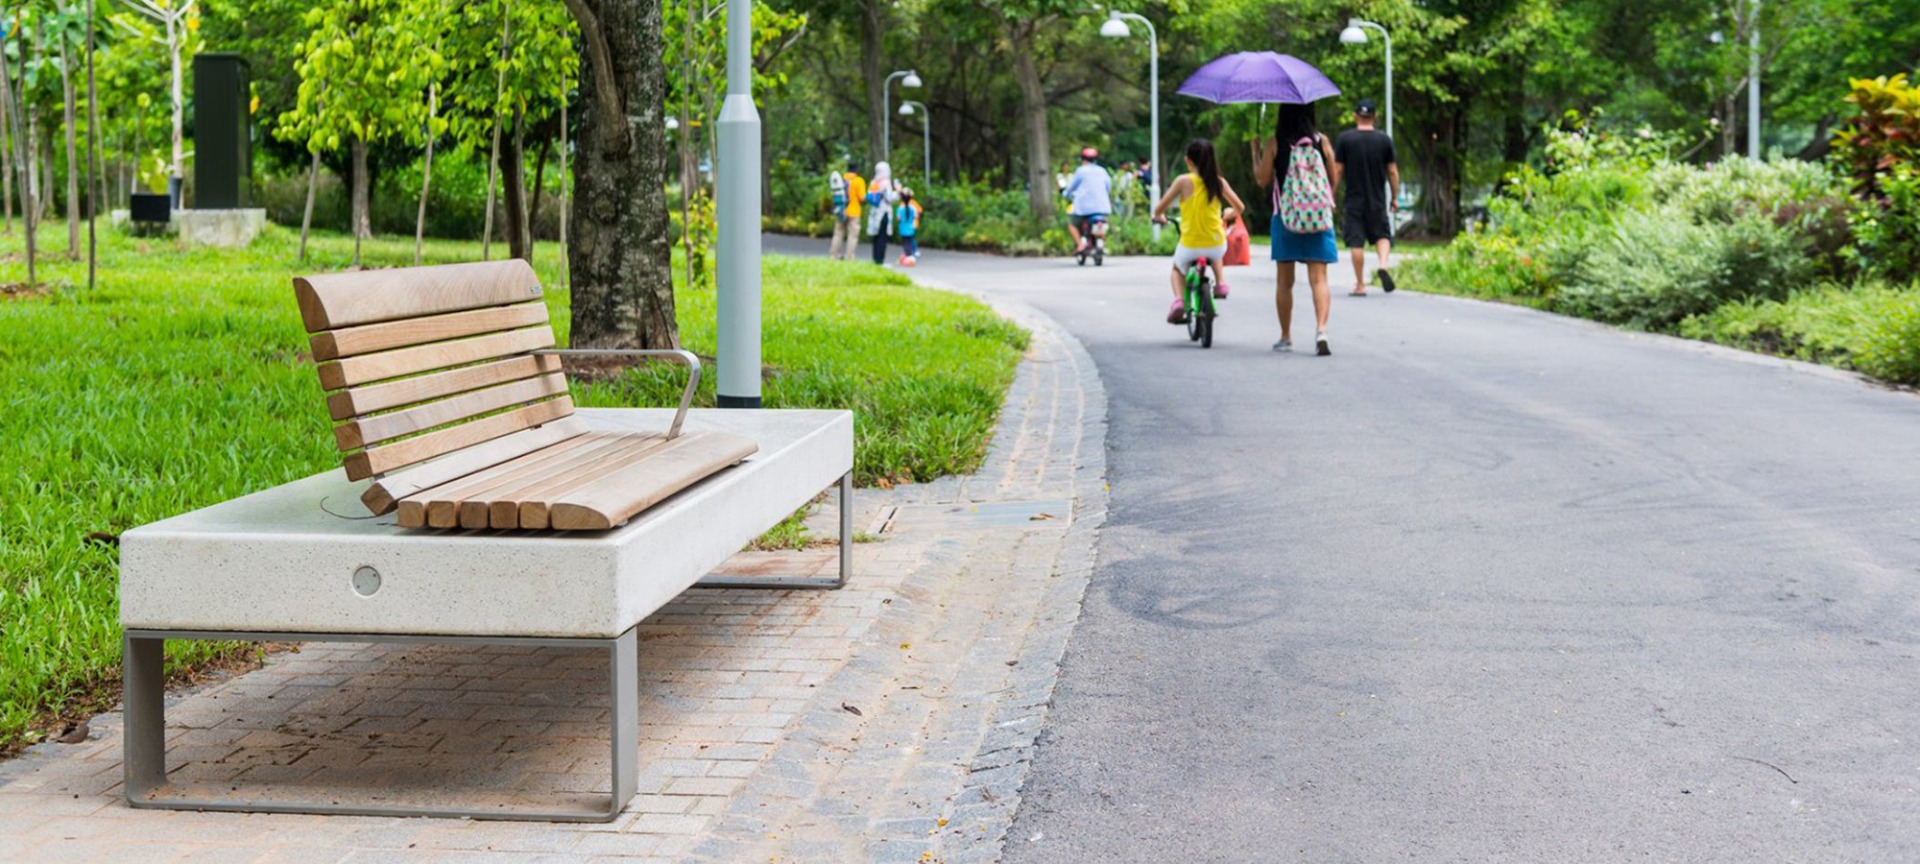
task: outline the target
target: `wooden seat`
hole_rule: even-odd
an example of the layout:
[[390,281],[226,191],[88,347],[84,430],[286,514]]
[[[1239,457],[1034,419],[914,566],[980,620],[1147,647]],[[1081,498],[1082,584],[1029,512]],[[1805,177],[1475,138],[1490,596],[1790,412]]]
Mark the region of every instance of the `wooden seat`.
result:
[[599,530],[621,525],[651,505],[757,452],[756,443],[741,436],[714,432],[681,434],[679,430],[699,376],[699,359],[685,351],[625,352],[670,357],[690,365],[690,379],[671,427],[656,434],[591,432],[574,412],[558,351],[537,277],[522,259],[296,277],[294,287],[323,387],[347,475],[352,480],[374,479],[361,498],[376,515],[398,510],[398,524],[407,528]]

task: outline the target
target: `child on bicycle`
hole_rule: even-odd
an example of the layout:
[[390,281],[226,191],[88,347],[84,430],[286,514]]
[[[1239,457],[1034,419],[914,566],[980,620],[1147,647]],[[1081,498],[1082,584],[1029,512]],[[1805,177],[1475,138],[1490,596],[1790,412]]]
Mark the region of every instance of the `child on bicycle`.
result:
[[1220,175],[1212,142],[1207,139],[1195,139],[1187,147],[1184,159],[1190,172],[1176,179],[1153,209],[1154,222],[1165,224],[1165,213],[1176,203],[1181,203],[1182,219],[1178,244],[1172,260],[1171,283],[1174,297],[1167,319],[1169,323],[1184,324],[1186,316],[1183,294],[1185,269],[1204,257],[1209,261],[1214,274],[1215,297],[1226,300],[1229,290],[1222,273],[1222,259],[1226,250],[1226,239],[1221,212],[1223,202],[1244,213],[1246,207],[1229,184]]

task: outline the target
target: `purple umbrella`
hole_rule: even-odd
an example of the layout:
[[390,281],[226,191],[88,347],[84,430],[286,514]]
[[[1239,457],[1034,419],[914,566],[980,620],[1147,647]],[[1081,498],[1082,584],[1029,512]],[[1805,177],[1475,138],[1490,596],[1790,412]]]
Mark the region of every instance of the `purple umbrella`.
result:
[[1241,52],[1216,59],[1202,67],[1179,86],[1178,93],[1220,103],[1281,103],[1304,104],[1340,94],[1340,90],[1321,72],[1310,64],[1292,56],[1273,52]]

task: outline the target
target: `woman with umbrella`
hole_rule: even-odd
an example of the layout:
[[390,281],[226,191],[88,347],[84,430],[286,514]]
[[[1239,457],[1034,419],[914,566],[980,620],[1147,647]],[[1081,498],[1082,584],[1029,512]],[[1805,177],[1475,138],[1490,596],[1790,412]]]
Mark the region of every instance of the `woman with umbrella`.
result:
[[[1255,143],[1254,170],[1256,181],[1274,190],[1276,217],[1280,214],[1283,195],[1310,196],[1328,215],[1318,231],[1296,232],[1277,218],[1271,223],[1271,253],[1276,265],[1276,306],[1282,336],[1273,349],[1280,352],[1292,351],[1291,326],[1296,263],[1306,263],[1316,319],[1316,354],[1324,356],[1331,354],[1326,332],[1330,307],[1328,267],[1338,256],[1331,218],[1332,198],[1326,167],[1334,162],[1331,146],[1316,128],[1311,104],[1280,104],[1273,139]],[[1317,177],[1317,188],[1302,189],[1282,188],[1290,183],[1299,184],[1312,187]],[[1295,160],[1310,160],[1319,164],[1305,164],[1296,169]]]
[[[1323,73],[1299,58],[1273,52],[1243,52],[1215,59],[1184,81],[1177,92],[1219,103],[1279,103],[1275,140],[1254,143],[1255,179],[1272,190],[1275,209],[1271,247],[1276,266],[1276,301],[1282,338],[1272,347],[1277,351],[1291,351],[1292,290],[1295,280],[1295,263],[1306,263],[1316,311],[1318,355],[1330,355],[1326,332],[1330,298],[1326,266],[1338,259],[1331,223],[1332,196],[1326,168],[1333,162],[1330,145],[1315,128],[1311,103],[1341,92]],[[1324,223],[1324,230],[1288,231],[1282,222],[1283,209],[1291,217],[1305,210],[1314,226]],[[1313,210],[1324,205],[1324,214]]]

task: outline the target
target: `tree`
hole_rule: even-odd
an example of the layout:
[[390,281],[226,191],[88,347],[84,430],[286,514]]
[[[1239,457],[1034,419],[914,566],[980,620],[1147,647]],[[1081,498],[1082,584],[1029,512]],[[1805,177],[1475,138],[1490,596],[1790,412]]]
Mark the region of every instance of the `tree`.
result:
[[[171,176],[177,179],[184,178],[184,95],[182,55],[197,45],[198,20],[195,0],[122,0],[131,10],[164,28],[164,38],[148,36],[165,45],[171,62],[172,149]],[[138,28],[131,28],[135,35],[147,35]]]
[[[445,93],[453,136],[463,151],[471,153],[485,145],[491,149],[485,243],[492,242],[493,190],[503,188],[504,218],[510,254],[531,260],[532,234],[525,170],[527,135],[530,129],[541,135],[538,145],[544,149],[551,140],[560,96],[553,83],[577,76],[580,58],[574,43],[577,32],[567,7],[556,0],[489,0],[462,4],[450,29],[446,51],[450,67]],[[490,176],[494,166],[499,168],[500,186]]]
[[664,66],[657,61],[664,51],[660,0],[565,0],[580,31],[582,104],[571,224],[573,244],[569,260],[572,289],[571,338],[575,347],[651,348],[679,346],[672,287],[664,183]]
[[360,263],[360,240],[371,236],[367,149],[394,139],[410,145],[419,143],[426,128],[427,91],[446,66],[439,52],[440,34],[430,25],[444,20],[430,0],[336,0],[310,9],[304,19],[310,30],[297,65],[301,79],[296,107],[281,116],[279,134],[287,140],[317,141],[327,150],[337,150],[344,144],[351,149],[352,227],[355,238],[354,266]]

